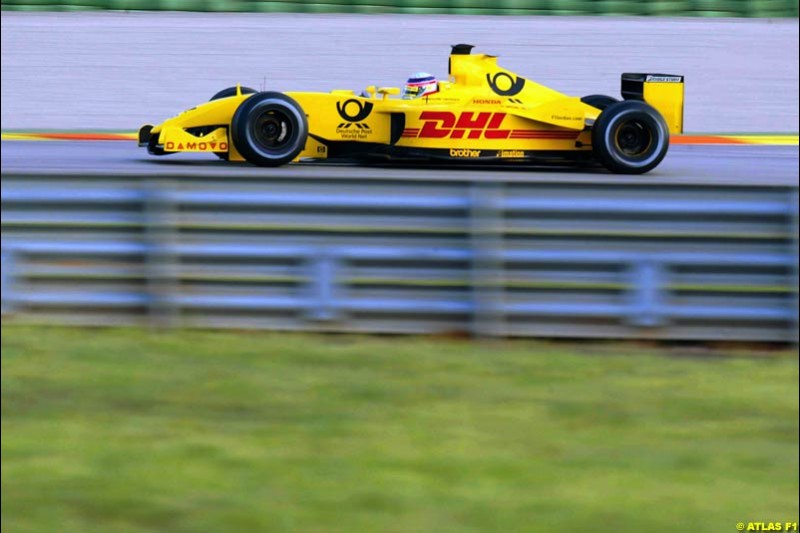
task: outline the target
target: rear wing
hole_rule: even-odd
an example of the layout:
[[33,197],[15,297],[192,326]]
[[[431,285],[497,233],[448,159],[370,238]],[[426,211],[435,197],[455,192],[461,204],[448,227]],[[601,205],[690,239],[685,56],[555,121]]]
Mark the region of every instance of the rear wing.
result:
[[680,75],[657,74],[623,73],[621,79],[621,95],[626,100],[643,100],[659,111],[666,121],[671,134],[683,133],[684,81],[684,76]]

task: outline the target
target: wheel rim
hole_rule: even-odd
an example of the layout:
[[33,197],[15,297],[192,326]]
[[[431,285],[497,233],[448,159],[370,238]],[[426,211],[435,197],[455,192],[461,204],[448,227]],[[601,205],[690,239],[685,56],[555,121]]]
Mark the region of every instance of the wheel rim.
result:
[[289,116],[280,111],[274,110],[266,110],[258,115],[256,119],[252,121],[251,131],[253,135],[253,139],[261,146],[267,149],[278,149],[287,145],[292,139],[294,130],[292,121]]
[[621,123],[616,130],[614,137],[616,146],[619,151],[626,156],[635,158],[647,155],[653,143],[653,134],[648,124],[640,120],[633,119]]

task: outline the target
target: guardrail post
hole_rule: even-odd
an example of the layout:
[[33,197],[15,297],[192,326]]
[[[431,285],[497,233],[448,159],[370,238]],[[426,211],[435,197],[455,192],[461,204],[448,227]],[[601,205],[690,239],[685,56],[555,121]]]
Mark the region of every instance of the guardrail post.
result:
[[14,280],[15,258],[14,253],[10,250],[3,250],[1,259],[2,265],[0,276],[0,280],[2,296],[2,307],[1,311],[2,315],[10,314],[13,310]]
[[790,312],[791,318],[787,337],[790,342],[796,345],[800,344],[800,227],[800,192],[797,188],[793,188],[789,192],[790,215],[791,255],[791,282]]
[[633,281],[633,287],[631,293],[631,312],[627,322],[635,326],[646,327],[656,327],[664,324],[664,318],[658,314],[662,304],[663,292],[662,293],[664,274],[663,265],[659,262],[650,258],[642,258],[631,265]]
[[145,190],[143,211],[144,215],[144,229],[146,249],[145,258],[146,287],[148,299],[148,321],[150,326],[156,328],[167,328],[176,326],[179,312],[176,308],[172,297],[175,292],[175,265],[172,250],[175,238],[172,224],[173,209],[165,190],[172,188],[170,182],[158,182],[149,180],[144,183]]
[[318,322],[333,321],[339,318],[339,313],[336,303],[336,288],[340,259],[334,256],[329,250],[321,249],[318,254],[308,257],[309,276],[308,293],[310,304],[307,310],[307,319]]
[[470,330],[475,337],[496,337],[505,335],[505,322],[502,308],[504,297],[504,270],[501,258],[502,245],[502,226],[503,222],[502,205],[503,189],[501,185],[493,183],[472,183],[469,190],[470,198],[470,207],[469,218],[472,259],[470,267],[470,282],[472,294],[472,312]]

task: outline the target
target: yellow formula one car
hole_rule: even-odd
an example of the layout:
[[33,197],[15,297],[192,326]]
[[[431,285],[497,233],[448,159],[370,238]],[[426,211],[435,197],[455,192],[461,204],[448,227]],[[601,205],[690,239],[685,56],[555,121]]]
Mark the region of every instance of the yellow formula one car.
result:
[[229,161],[247,161],[258,166],[277,166],[299,160],[348,159],[426,160],[552,163],[557,161],[598,162],[613,172],[635,174],[649,172],[661,162],[668,149],[670,133],[683,132],[683,76],[659,74],[622,74],[622,101],[603,95],[570,97],[498,67],[495,56],[471,53],[472,45],[453,45],[449,61],[449,81],[439,81],[423,72],[409,79],[403,91],[393,87],[368,87],[361,95],[349,90],[336,90],[329,93],[295,92],[258,92],[238,86],[221,91],[208,102],[188,110],[156,126],[146,125],[139,130],[139,143],[155,156],[179,152],[212,152]]

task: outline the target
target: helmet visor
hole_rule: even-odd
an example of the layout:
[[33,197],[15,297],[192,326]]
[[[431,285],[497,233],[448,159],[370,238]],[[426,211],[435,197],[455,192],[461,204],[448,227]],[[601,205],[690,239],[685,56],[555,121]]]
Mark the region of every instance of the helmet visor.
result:
[[418,97],[422,92],[423,88],[419,85],[407,84],[404,88],[402,95],[402,99],[413,99]]

